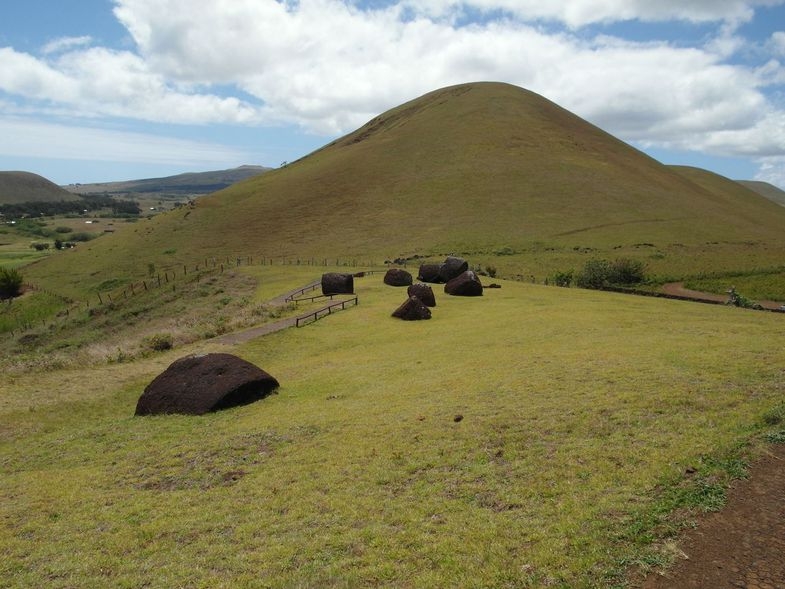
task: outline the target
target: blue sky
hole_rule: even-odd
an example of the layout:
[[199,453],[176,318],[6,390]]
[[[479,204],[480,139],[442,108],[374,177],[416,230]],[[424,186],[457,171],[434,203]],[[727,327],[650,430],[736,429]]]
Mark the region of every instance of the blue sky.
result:
[[467,0],[375,0],[362,2],[347,0],[132,0],[29,0],[0,2],[0,170],[34,171],[60,184],[130,179],[255,164],[273,166],[296,159],[359,126],[380,112],[435,89],[452,84],[480,80],[506,81],[539,93],[664,162],[701,166],[733,178],[760,179],[785,187],[785,0]]

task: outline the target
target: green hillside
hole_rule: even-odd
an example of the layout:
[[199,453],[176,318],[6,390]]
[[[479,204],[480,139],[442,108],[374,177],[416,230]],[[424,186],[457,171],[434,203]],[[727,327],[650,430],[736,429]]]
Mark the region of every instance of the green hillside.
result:
[[79,200],[78,196],[58,186],[40,175],[21,171],[2,171],[0,175],[0,205],[30,202],[45,202],[72,201]]
[[738,183],[744,186],[781,205],[785,206],[785,191],[769,183],[760,181],[737,180]]
[[583,264],[587,256],[641,256],[655,274],[680,275],[715,269],[735,269],[748,263],[749,252],[737,259],[737,244],[753,249],[757,265],[780,265],[785,247],[785,209],[737,184],[704,182],[663,165],[535,93],[502,83],[475,83],[435,91],[378,116],[358,130],[289,165],[248,180],[198,201],[194,207],[168,213],[70,256],[67,263],[51,259],[30,270],[35,278],[61,275],[60,283],[84,284],[86,271],[105,280],[110,274],[143,272],[148,263],[187,263],[213,256],[249,255],[297,259],[328,258],[382,261],[398,257],[437,256],[456,251],[481,263],[495,263],[503,275],[546,275],[555,269]]

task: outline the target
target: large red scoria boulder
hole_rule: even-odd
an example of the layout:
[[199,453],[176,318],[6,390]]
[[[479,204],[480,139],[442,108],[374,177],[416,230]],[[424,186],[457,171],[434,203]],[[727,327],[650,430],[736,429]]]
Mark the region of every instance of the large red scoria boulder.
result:
[[455,296],[482,296],[483,292],[483,287],[477,274],[474,271],[468,270],[446,283],[444,289],[445,293]]
[[322,295],[345,294],[353,294],[354,290],[354,278],[352,274],[334,273],[326,273],[322,275],[321,281]]
[[397,309],[392,314],[393,317],[409,321],[416,320],[426,320],[431,318],[431,310],[425,305],[415,296],[411,296]]
[[413,283],[413,279],[411,273],[406,270],[398,268],[392,268],[386,271],[384,279],[384,283],[388,285],[397,287],[408,286]]
[[408,287],[407,292],[408,296],[415,296],[424,304],[429,307],[435,307],[436,305],[435,295],[431,286],[423,283],[415,283]]
[[188,356],[177,360],[147,386],[138,401],[135,415],[167,414],[188,414],[197,415],[246,404],[262,399],[278,388],[279,384],[276,379],[256,366],[234,355],[221,353]]

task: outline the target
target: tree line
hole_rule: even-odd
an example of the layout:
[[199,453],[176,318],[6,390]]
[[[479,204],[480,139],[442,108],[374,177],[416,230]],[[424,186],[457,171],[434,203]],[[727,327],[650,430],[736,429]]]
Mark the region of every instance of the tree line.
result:
[[108,209],[116,216],[135,216],[141,214],[141,209],[137,201],[116,199],[106,195],[80,195],[80,200],[47,202],[29,202],[5,204],[0,205],[0,211],[6,218],[19,218],[27,216],[50,216],[74,214],[81,214],[86,211],[91,212]]

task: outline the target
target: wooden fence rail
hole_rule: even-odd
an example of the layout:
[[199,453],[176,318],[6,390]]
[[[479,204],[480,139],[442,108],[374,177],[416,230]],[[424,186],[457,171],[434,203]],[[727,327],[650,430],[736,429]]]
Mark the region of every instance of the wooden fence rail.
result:
[[353,298],[337,302],[327,306],[312,313],[305,315],[296,318],[295,324],[298,328],[307,323],[313,321],[315,321],[325,316],[332,314],[333,310],[339,307],[343,310],[349,305],[358,305],[358,296],[353,297]]
[[[320,281],[308,285],[291,293],[285,298],[285,302],[291,302],[295,300],[298,296],[303,294],[306,292],[312,291],[322,286]],[[304,298],[299,300],[305,300]]]

